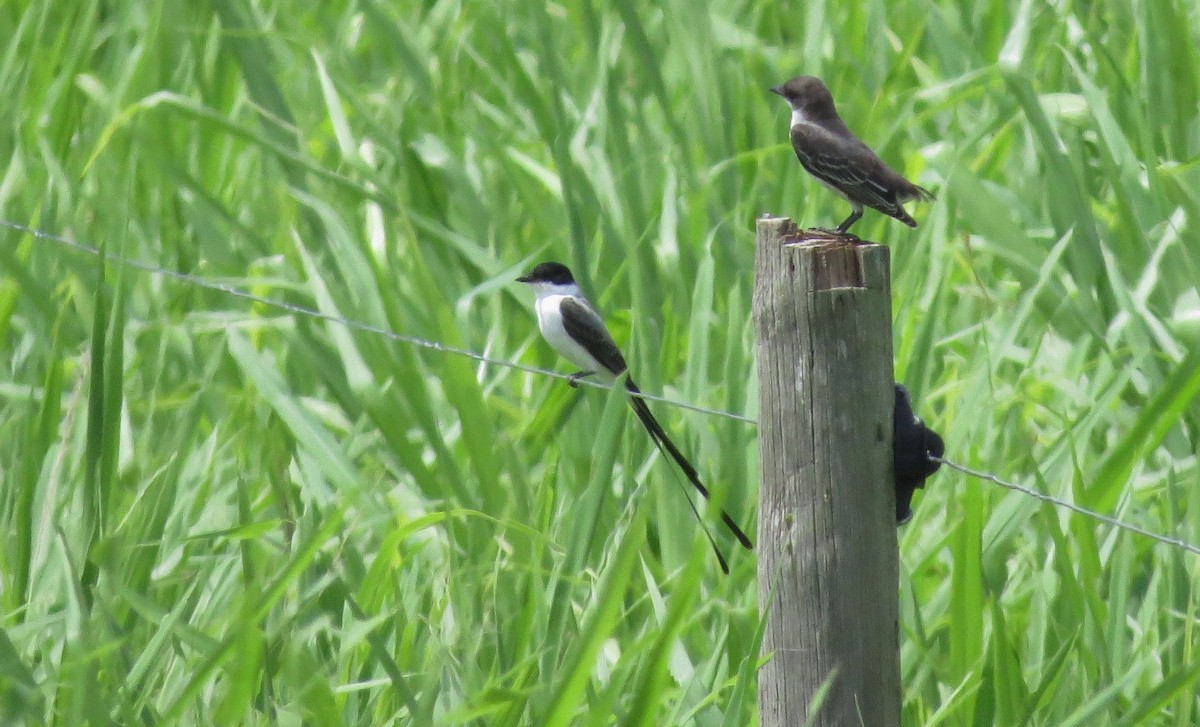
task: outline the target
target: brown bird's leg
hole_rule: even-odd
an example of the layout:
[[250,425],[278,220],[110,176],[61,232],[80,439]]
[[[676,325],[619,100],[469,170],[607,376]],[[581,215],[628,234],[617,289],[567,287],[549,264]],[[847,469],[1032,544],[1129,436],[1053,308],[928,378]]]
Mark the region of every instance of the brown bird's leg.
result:
[[837,234],[845,236],[857,237],[848,233],[849,228],[862,217],[863,211],[862,205],[852,203],[852,213],[834,230]]
[[863,206],[852,202],[852,213],[836,228],[815,227],[814,230],[836,237],[852,241],[858,241],[859,237],[847,231],[863,214]]

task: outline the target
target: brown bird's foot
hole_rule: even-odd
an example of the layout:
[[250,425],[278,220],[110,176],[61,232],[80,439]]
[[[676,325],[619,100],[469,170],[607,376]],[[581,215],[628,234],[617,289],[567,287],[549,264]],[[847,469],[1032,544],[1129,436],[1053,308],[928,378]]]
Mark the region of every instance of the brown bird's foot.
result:
[[819,241],[835,241],[848,243],[856,245],[862,242],[857,236],[852,233],[841,231],[835,228],[815,227],[800,230],[794,242]]
[[812,229],[830,236],[838,238],[843,240],[855,242],[861,242],[860,238],[854,234],[839,228],[831,228],[817,227]]
[[580,382],[583,379],[596,373],[595,371],[580,371],[572,374],[567,377],[568,384],[573,388],[579,388]]
[[784,236],[783,243],[787,245],[793,245],[809,243],[839,243],[853,245],[861,244],[860,238],[850,233],[841,233],[834,229],[817,227],[796,230],[795,232]]

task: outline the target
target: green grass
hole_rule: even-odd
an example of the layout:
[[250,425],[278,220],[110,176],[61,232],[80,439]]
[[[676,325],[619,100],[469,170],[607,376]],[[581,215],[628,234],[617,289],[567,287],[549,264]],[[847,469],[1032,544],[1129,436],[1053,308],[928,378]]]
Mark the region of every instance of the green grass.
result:
[[[756,414],[750,307],[754,217],[768,210],[811,224],[836,224],[846,206],[802,174],[785,141],[786,108],[765,89],[801,71],[825,78],[850,126],[939,200],[915,209],[916,233],[869,212],[856,231],[893,247],[896,369],[928,421],[946,436],[950,458],[1200,543],[1200,295],[1200,30],[1200,9],[1181,0],[1135,3],[883,2],[693,2],[467,3],[83,2],[6,3],[1,10],[0,217],[302,306],[532,365],[568,370],[536,336],[528,294],[510,281],[536,261],[558,258],[575,268],[603,310],[644,389],[714,408]],[[731,577],[721,577],[666,468],[616,395],[431,351],[119,266],[10,230],[0,230],[0,724],[741,725],[755,722],[759,627],[753,556],[736,552]],[[901,640],[906,725],[1200,725],[1200,564],[1195,557],[947,471],[934,478],[901,536]],[[653,406],[739,520],[752,527],[759,465],[753,425]]]

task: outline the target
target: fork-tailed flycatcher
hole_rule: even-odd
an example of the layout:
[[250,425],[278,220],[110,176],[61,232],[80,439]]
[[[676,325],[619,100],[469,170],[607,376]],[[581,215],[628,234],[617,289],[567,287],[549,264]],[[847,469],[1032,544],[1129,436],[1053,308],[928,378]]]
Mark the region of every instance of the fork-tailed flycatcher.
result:
[[[557,262],[543,262],[517,281],[531,285],[536,295],[535,307],[540,331],[551,347],[582,370],[572,376],[575,381],[585,376],[595,375],[601,380],[610,384],[627,371],[626,361],[600,317],[584,295],[567,267]],[[702,483],[696,470],[669,438],[646,404],[632,378],[627,377],[624,383],[632,409],[660,450],[671,457],[693,485],[706,499],[710,492]],[[744,548],[753,549],[753,543],[728,513],[721,510],[721,519]],[[710,534],[704,530],[724,572],[729,573],[726,559]],[[696,506],[687,498],[695,513]]]

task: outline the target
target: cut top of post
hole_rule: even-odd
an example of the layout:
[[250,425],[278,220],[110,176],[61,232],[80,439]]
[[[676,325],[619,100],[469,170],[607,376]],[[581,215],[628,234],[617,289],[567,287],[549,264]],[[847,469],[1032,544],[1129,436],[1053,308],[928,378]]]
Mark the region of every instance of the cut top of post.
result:
[[806,247],[812,249],[813,259],[811,289],[817,291],[850,288],[887,289],[886,272],[888,266],[877,264],[878,256],[869,254],[863,255],[865,246],[887,248],[877,243],[844,236],[818,229],[800,229],[791,218],[765,216],[759,219],[759,224],[779,227],[778,237],[783,240],[783,248]]

